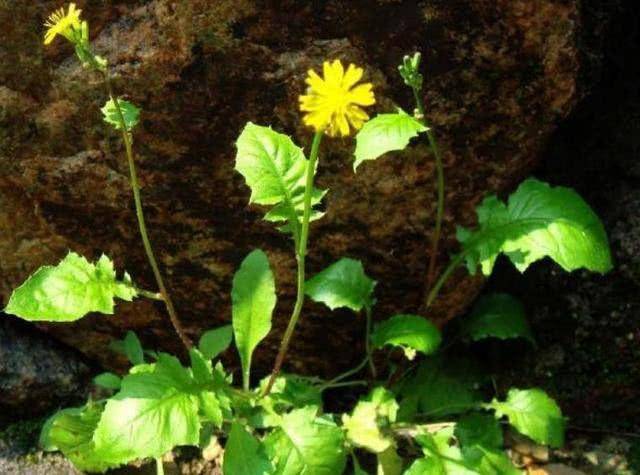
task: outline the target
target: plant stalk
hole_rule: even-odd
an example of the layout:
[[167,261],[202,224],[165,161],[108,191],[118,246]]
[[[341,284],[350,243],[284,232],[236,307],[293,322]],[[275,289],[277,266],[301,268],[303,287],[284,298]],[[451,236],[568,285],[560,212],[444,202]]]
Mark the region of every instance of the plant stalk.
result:
[[432,239],[430,257],[427,274],[427,287],[430,288],[435,277],[435,268],[437,260],[444,212],[444,201],[445,197],[444,193],[445,183],[444,170],[442,158],[436,139],[426,120],[423,100],[418,89],[414,87],[412,87],[419,115],[419,119],[427,129],[427,135],[430,147],[434,155],[435,159],[437,179],[437,201],[436,218],[433,238]]
[[465,256],[464,251],[454,257],[449,263],[447,267],[430,290],[425,303],[425,308],[429,308],[438,296],[441,289],[451,275],[455,270],[462,262]]
[[263,394],[264,397],[269,394],[281,369],[294,331],[299,319],[302,309],[304,301],[305,268],[311,210],[312,193],[316,167],[323,131],[318,131],[314,136],[307,170],[304,199],[304,209],[299,241],[296,251],[297,269],[297,293],[294,308],[280,345],[271,376]]
[[136,214],[140,233],[147,258],[151,267],[162,298],[164,302],[172,324],[177,334],[184,345],[188,350],[193,346],[181,325],[156,260],[155,255],[148,234],[141,201],[140,190],[133,152],[132,144],[121,107],[118,99],[114,94],[110,79],[108,73],[103,73],[108,95],[113,101],[115,105],[120,125],[128,162],[132,189],[134,198]]
[[155,459],[156,465],[156,475],[164,475],[164,469],[163,462],[161,458],[157,458]]

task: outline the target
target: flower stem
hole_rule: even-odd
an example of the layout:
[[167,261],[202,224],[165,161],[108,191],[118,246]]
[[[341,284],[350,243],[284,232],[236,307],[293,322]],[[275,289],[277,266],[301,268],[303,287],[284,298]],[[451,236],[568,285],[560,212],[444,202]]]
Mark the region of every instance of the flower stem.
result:
[[425,308],[430,307],[437,297],[442,287],[446,282],[451,275],[455,270],[462,262],[465,256],[464,251],[454,257],[441,275],[431,289],[427,297],[425,304]]
[[156,465],[156,475],[164,475],[164,469],[163,462],[161,458],[157,458],[155,459]]
[[296,248],[297,272],[297,293],[294,308],[280,345],[271,376],[262,396],[265,396],[269,394],[281,369],[294,331],[301,313],[304,301],[305,267],[311,210],[312,195],[315,173],[319,150],[323,134],[323,130],[315,134],[313,141],[307,170],[304,199],[304,210],[300,233],[299,242]]
[[428,138],[429,144],[435,158],[437,181],[437,206],[435,227],[431,245],[430,257],[427,274],[427,286],[430,288],[435,277],[435,265],[436,265],[444,211],[444,195],[445,181],[442,157],[435,137],[426,120],[423,100],[419,90],[413,86],[413,91],[417,107],[420,117],[419,119],[428,129],[426,133]]
[[124,143],[129,167],[131,185],[133,193],[135,205],[136,215],[143,244],[147,258],[151,267],[162,298],[164,302],[172,324],[177,334],[184,345],[188,349],[192,348],[192,343],[184,331],[178,319],[176,311],[165,284],[157,263],[153,249],[149,239],[141,201],[140,190],[133,152],[132,144],[121,107],[117,98],[114,94],[108,72],[104,72],[104,78],[108,95],[113,101],[116,109]]

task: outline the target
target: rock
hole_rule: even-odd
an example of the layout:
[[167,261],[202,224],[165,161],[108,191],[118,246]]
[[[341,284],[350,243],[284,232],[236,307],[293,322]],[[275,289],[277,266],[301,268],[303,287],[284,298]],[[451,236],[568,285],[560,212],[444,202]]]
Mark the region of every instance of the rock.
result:
[[89,367],[84,363],[79,354],[42,335],[36,335],[23,324],[3,315],[0,322],[0,427],[21,417],[32,418],[41,416],[61,405],[78,399],[86,392],[85,387],[90,375]]
[[[388,111],[396,104],[411,110],[411,97],[395,70],[403,54],[417,50],[425,52],[425,96],[430,119],[443,149],[447,182],[446,215],[439,267],[455,249],[454,225],[475,223],[474,207],[487,193],[509,191],[532,170],[557,123],[569,114],[587,85],[580,81],[581,14],[578,0],[506,0],[418,1],[331,0],[324,2],[257,2],[253,0],[78,2],[90,24],[96,50],[112,64],[115,90],[143,108],[142,122],[135,136],[142,190],[152,239],[186,329],[192,337],[230,320],[229,292],[233,273],[249,250],[260,246],[268,253],[276,275],[280,296],[272,334],[260,348],[254,365],[258,373],[268,371],[293,304],[295,263],[290,240],[261,219],[262,212],[247,205],[249,192],[233,168],[235,139],[248,119],[291,134],[308,148],[311,134],[301,124],[297,104],[306,70],[334,57],[364,65],[379,99],[375,111]],[[70,248],[93,259],[105,251],[145,289],[155,287],[138,238],[120,139],[102,123],[99,110],[106,100],[100,80],[82,69],[63,40],[46,50],[42,44],[42,20],[59,4],[47,0],[0,5],[0,23],[11,24],[0,52],[0,226],[11,231],[0,235],[0,295],[6,300],[11,290],[42,264],[57,262]],[[326,218],[312,226],[309,272],[313,274],[344,255],[363,260],[367,272],[378,281],[376,319],[398,312],[418,312],[425,297],[425,274],[435,209],[434,166],[424,144],[362,166],[357,175],[352,173],[352,140],[325,140],[318,175],[319,186],[329,188]],[[361,358],[363,320],[343,311],[330,314],[319,306],[308,304],[293,342],[287,369],[327,376],[351,366]],[[92,316],[72,325],[41,325],[46,331],[106,366],[114,367],[113,355],[106,348],[109,341],[130,329],[138,331],[147,346],[178,352],[180,347],[160,306],[146,302],[120,305],[117,317]],[[483,281],[458,272],[429,317],[442,323],[466,308]]]
[[528,475],[586,475],[586,473],[563,464],[550,464],[542,467],[530,468],[527,470]]

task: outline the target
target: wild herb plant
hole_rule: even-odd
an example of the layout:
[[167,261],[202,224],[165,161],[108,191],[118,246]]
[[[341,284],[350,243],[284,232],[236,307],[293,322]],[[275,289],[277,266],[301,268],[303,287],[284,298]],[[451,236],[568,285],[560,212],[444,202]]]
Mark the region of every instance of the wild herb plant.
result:
[[[45,45],[60,34],[72,43],[79,61],[90,71],[103,76],[108,99],[102,110],[105,122],[122,134],[143,246],[157,282],[158,292],[139,289],[126,271],[119,278],[109,257],[102,255],[95,263],[71,252],[57,266],[40,268],[12,293],[5,311],[29,321],[71,322],[91,313],[114,314],[115,299],[149,298],[163,301],[173,327],[189,352],[188,366],[169,353],[145,351],[133,332],[111,346],[127,356],[132,366],[125,376],[104,372],[93,381],[111,396],[89,400],[83,407],[62,409],[50,418],[42,430],[41,443],[46,450],[61,450],[81,471],[102,472],[138,459],[155,459],[158,474],[163,473],[162,458],[178,446],[206,446],[216,439],[224,443],[224,475],[334,475],[347,471],[359,475],[370,473],[361,467],[375,465],[378,475],[521,474],[504,451],[503,429],[506,425],[539,443],[557,447],[563,445],[565,421],[557,404],[542,389],[510,389],[505,397],[485,398],[487,378],[474,362],[450,355],[442,346],[441,331],[422,315],[394,315],[372,327],[376,282],[368,276],[361,262],[345,257],[308,279],[305,266],[311,222],[324,216],[317,208],[327,192],[314,186],[323,137],[348,136],[357,130],[354,171],[365,162],[408,146],[412,140],[426,136],[436,163],[438,197],[431,259],[437,254],[444,204],[444,172],[434,133],[425,120],[419,54],[404,58],[399,74],[414,93],[416,111],[412,115],[400,109],[370,119],[364,109],[376,102],[371,83],[360,83],[364,70],[352,64],[345,69],[340,60],[324,62],[322,77],[311,69],[306,80],[309,91],[299,99],[304,123],[315,131],[308,159],[291,138],[268,127],[248,123],[237,140],[236,168],[251,190],[250,202],[269,208],[264,217],[291,238],[297,262],[297,298],[271,374],[252,389],[251,366],[253,352],[270,331],[277,300],[276,285],[267,254],[257,248],[244,259],[233,279],[231,324],[203,333],[195,347],[182,329],[153,252],[145,224],[133,153],[133,134],[141,112],[135,105],[113,94],[107,61],[91,52],[87,24],[73,3],[49,17]],[[475,229],[458,228],[460,251],[436,280],[434,260],[428,266],[428,281],[434,281],[425,304],[427,311],[450,276],[463,262],[471,273],[490,274],[498,255],[506,255],[521,272],[534,262],[548,256],[567,271],[582,268],[603,273],[612,267],[606,234],[596,215],[574,191],[528,178],[504,201],[490,195],[477,208],[478,224]],[[332,309],[347,308],[365,317],[365,353],[359,366],[330,380],[280,373],[307,297]],[[510,295],[496,294],[483,297],[462,324],[461,336],[468,341],[517,338],[534,341],[521,304]],[[344,415],[323,412],[324,392],[343,386],[366,387],[356,405]],[[375,351],[397,351],[413,363],[398,379],[388,367],[376,367]],[[234,342],[243,369],[239,388],[217,357]]]

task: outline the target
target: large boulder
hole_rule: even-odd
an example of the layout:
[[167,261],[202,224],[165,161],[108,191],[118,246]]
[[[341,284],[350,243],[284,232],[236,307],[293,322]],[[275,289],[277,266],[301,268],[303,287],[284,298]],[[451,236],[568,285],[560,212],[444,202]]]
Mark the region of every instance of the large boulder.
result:
[[[241,259],[256,246],[268,252],[280,291],[273,332],[257,354],[256,370],[268,371],[292,306],[295,286],[295,262],[290,239],[262,220],[262,212],[247,205],[249,192],[234,168],[234,141],[247,120],[270,125],[308,147],[311,133],[301,125],[297,104],[306,71],[330,57],[364,65],[378,97],[376,111],[388,111],[396,104],[411,109],[411,97],[395,71],[403,54],[421,49],[426,59],[425,98],[429,117],[444,152],[447,204],[439,267],[455,249],[454,224],[474,224],[474,206],[488,193],[509,190],[532,170],[556,124],[570,112],[583,88],[579,73],[580,13],[578,0],[437,0],[433,1],[333,0],[322,2],[236,0],[140,1],[109,0],[105,2],[77,1],[90,23],[96,49],[113,67],[115,89],[143,108],[143,120],[134,138],[151,236],[186,330],[194,338],[204,329],[230,322],[230,280]],[[106,98],[100,79],[81,68],[64,40],[44,49],[41,24],[59,2],[36,0],[0,5],[0,23],[4,25],[0,69],[0,224],[6,231],[0,234],[0,294],[6,303],[10,291],[40,265],[56,262],[70,249],[95,259],[103,251],[147,289],[155,286],[139,240],[120,138],[102,123],[99,110]],[[376,319],[387,317],[393,312],[418,312],[422,304],[435,208],[434,164],[424,144],[361,166],[356,176],[352,170],[353,140],[325,140],[318,175],[319,185],[329,189],[326,217],[312,226],[309,268],[312,274],[344,255],[363,260],[367,272],[378,281]],[[117,317],[93,316],[74,324],[43,326],[51,334],[107,366],[118,365],[106,344],[129,329],[137,331],[148,346],[177,351],[180,345],[160,305],[146,302],[119,305]],[[307,304],[286,367],[328,376],[360,359],[363,320],[346,312],[329,313],[317,305]],[[442,300],[427,317],[443,321],[465,308],[482,283],[459,272],[446,288]]]

